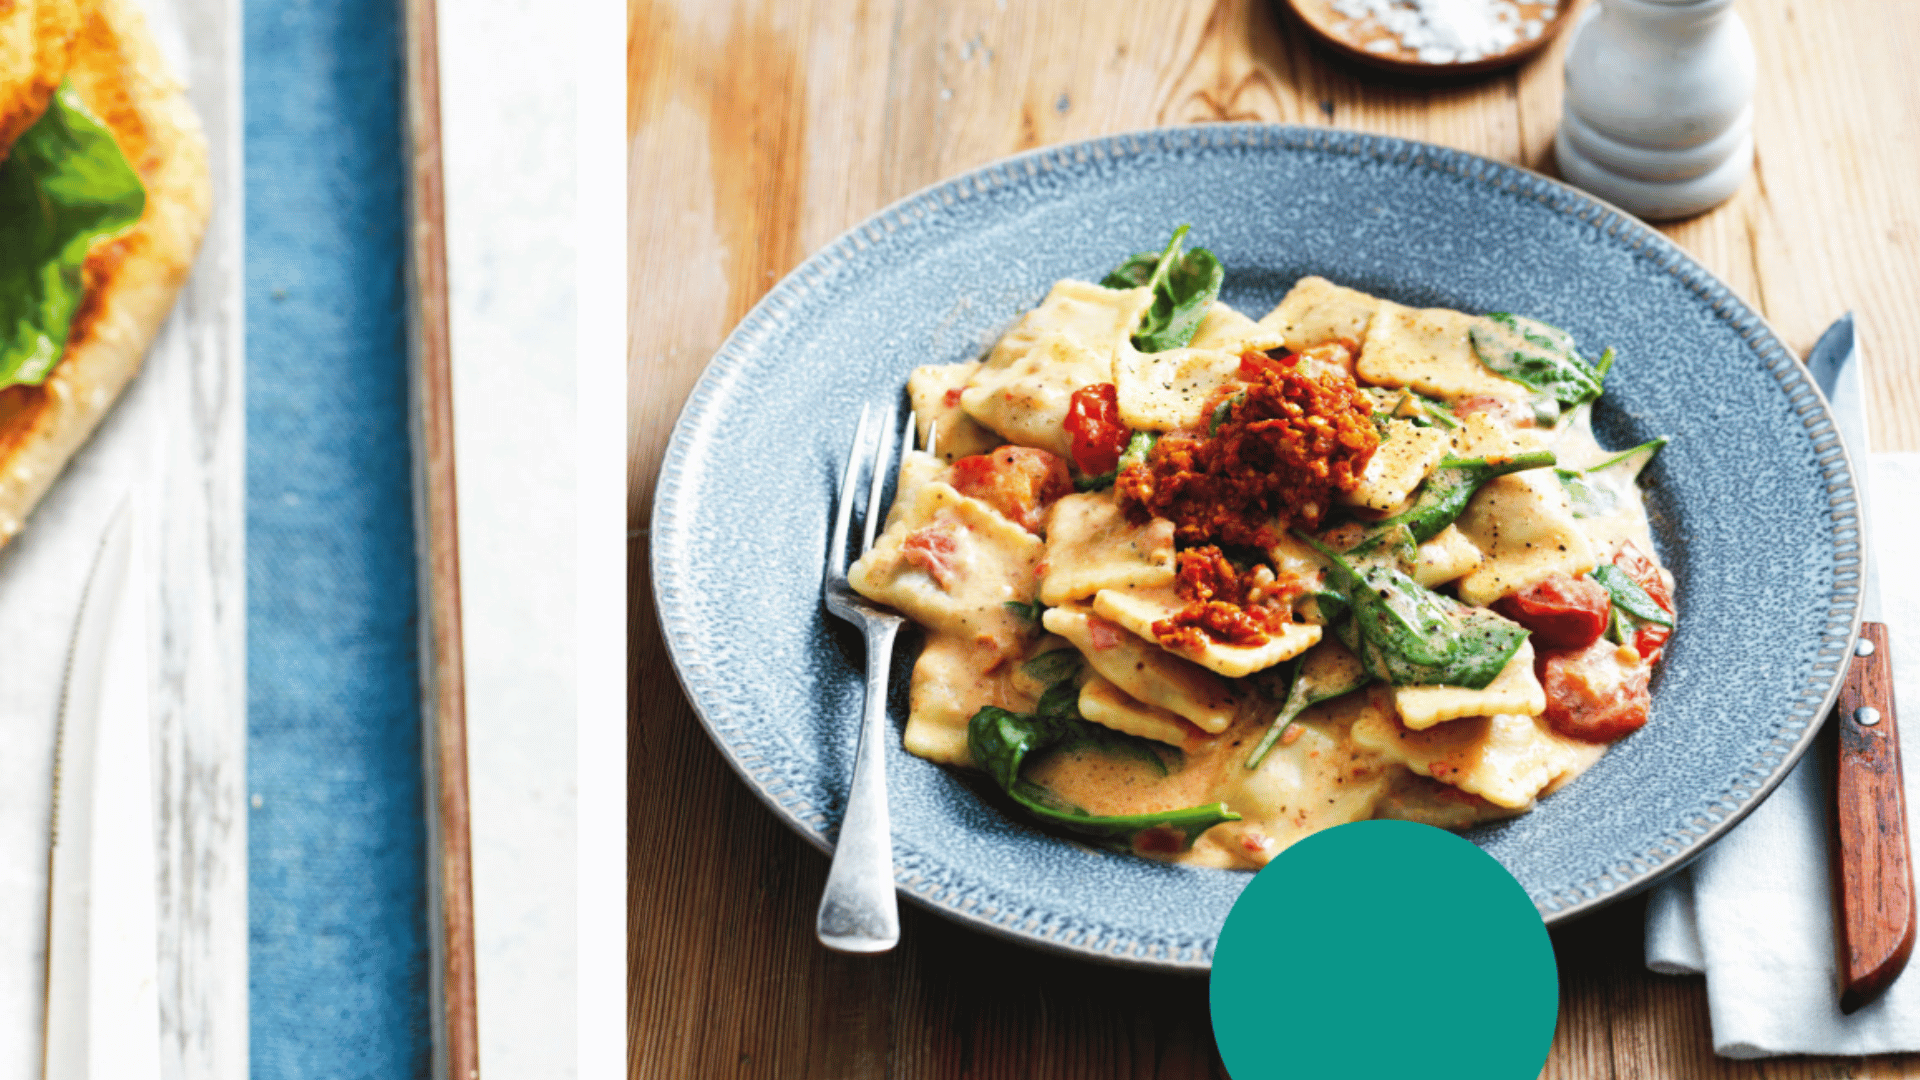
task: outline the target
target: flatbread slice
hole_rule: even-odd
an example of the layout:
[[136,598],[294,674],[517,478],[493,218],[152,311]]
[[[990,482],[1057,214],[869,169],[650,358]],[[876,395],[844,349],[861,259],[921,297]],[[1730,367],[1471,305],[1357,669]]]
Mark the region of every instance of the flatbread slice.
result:
[[0,389],[0,547],[20,531],[28,515],[68,461],[84,443],[137,370],[186,281],[211,212],[211,189],[205,142],[200,123],[131,0],[100,0],[85,6],[65,73],[84,104],[111,132],[147,191],[142,219],[126,232],[95,244],[83,269],[88,292],[75,316],[63,357],[43,384]]
[[37,121],[52,99],[69,66],[73,43],[83,17],[79,0],[0,0],[0,161],[14,141]]

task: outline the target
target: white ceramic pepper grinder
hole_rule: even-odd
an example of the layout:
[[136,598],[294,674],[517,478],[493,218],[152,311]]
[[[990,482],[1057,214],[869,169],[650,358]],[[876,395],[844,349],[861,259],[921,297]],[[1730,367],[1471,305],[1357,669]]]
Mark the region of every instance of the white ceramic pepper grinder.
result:
[[1565,106],[1554,146],[1563,178],[1643,218],[1670,219],[1698,214],[1730,198],[1750,172],[1753,158],[1752,109],[1756,62],[1749,34],[1730,0],[1595,0],[1575,26],[1566,64]]

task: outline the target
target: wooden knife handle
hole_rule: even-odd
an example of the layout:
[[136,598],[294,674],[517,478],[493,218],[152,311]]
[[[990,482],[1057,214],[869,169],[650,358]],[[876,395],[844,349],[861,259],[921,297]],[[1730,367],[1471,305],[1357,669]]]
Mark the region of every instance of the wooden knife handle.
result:
[[1855,655],[1838,699],[1835,719],[1838,730],[1836,785],[1835,910],[1842,1011],[1850,1014],[1878,996],[1903,971],[1915,942],[1915,904],[1887,631],[1883,623],[1862,623],[1860,641],[1871,643],[1871,651]]

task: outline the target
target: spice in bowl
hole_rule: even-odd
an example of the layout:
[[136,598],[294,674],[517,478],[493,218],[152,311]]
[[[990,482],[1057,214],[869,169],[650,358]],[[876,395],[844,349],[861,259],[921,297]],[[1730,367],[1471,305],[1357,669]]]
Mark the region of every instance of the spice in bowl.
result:
[[1518,61],[1548,41],[1560,27],[1574,0],[1531,2],[1527,0],[1289,0],[1292,7],[1308,27],[1341,52],[1368,63],[1397,70],[1459,73],[1488,70]]

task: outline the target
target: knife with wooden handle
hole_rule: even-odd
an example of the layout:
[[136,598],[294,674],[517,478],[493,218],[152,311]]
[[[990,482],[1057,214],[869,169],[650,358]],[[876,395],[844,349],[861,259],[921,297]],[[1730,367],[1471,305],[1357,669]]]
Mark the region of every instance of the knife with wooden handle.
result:
[[1807,366],[1831,402],[1838,429],[1855,463],[1861,553],[1862,623],[1849,670],[1836,704],[1837,752],[1833,866],[1837,961],[1842,1012],[1850,1014],[1878,997],[1905,968],[1915,941],[1915,900],[1887,627],[1882,621],[1877,561],[1867,526],[1867,457],[1870,447],[1862,371],[1850,312],[1825,332],[1809,356]]

